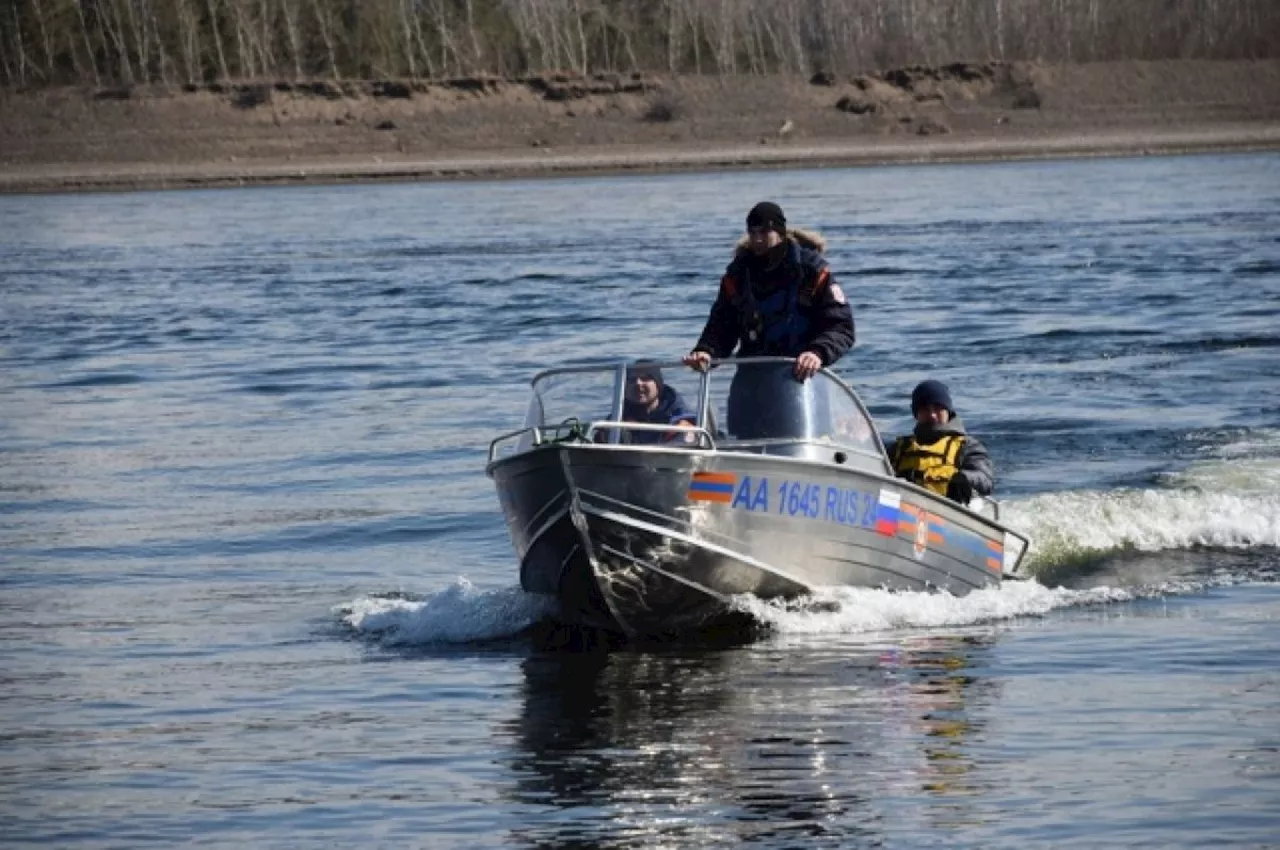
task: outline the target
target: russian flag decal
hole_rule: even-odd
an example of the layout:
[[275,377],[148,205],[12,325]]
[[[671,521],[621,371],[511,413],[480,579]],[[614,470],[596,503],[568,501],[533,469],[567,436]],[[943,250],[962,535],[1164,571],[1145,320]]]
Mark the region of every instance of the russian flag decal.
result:
[[892,536],[896,534],[901,513],[900,508],[901,503],[900,494],[882,489],[879,493],[875,529],[880,535]]

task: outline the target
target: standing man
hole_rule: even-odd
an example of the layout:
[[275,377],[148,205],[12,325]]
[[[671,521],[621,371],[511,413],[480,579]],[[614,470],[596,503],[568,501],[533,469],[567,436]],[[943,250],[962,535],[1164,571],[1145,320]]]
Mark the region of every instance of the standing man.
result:
[[823,367],[833,364],[853,346],[855,337],[854,319],[844,295],[832,276],[823,255],[826,241],[816,234],[788,227],[783,211],[777,204],[765,201],[754,206],[747,216],[747,231],[725,273],[704,330],[692,351],[682,359],[685,365],[705,371],[711,359],[728,358],[736,349],[739,356],[780,356],[797,358],[792,372],[797,380],[805,381]]
[[911,408],[916,424],[912,434],[898,438],[889,449],[888,454],[896,475],[962,504],[967,504],[976,495],[989,497],[994,487],[994,468],[985,446],[976,438],[968,435],[962,422],[956,413],[948,388],[939,380],[927,380],[920,383],[912,393]]

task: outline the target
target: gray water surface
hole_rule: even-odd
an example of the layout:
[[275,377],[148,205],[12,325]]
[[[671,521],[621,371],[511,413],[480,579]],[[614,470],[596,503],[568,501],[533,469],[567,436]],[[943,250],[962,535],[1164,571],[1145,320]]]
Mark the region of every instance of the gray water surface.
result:
[[[0,843],[6,846],[443,847],[1280,847],[1280,156],[1260,155],[553,180],[0,198]],[[1032,581],[953,598],[833,588],[790,607],[743,599],[759,628],[722,645],[608,647],[556,629],[543,602],[524,593],[484,461],[489,439],[520,424],[528,380],[536,369],[599,357],[678,357],[695,341],[748,208],[763,197],[780,201],[793,224],[818,230],[858,320],[858,347],[835,370],[857,388],[888,435],[907,429],[910,387],[925,376],[947,380],[968,425],[990,446],[1013,525],[1033,538]]]

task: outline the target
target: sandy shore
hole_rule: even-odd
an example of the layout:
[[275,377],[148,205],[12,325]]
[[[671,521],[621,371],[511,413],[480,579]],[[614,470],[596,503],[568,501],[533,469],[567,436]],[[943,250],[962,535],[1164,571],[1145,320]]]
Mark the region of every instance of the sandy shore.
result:
[[341,90],[303,90],[288,84],[258,84],[187,91],[150,90],[7,92],[0,101],[0,193],[115,190],[361,181],[535,177],[597,173],[836,166],[1236,151],[1280,150],[1280,62],[1183,62],[1051,67],[988,64],[909,69],[843,80],[602,79],[573,82],[551,98],[545,81],[455,81],[387,92],[386,84],[350,84]]
[[560,152],[515,150],[470,157],[459,153],[430,159],[380,156],[166,165],[150,163],[94,164],[41,164],[0,172],[0,192],[12,193],[214,187],[324,183],[464,179],[503,179],[582,175],[804,167],[820,167],[1086,157],[1164,155],[1215,152],[1280,150],[1279,124],[1214,126],[1195,129],[1153,128],[1142,130],[1067,132],[1057,136],[970,137],[890,142],[829,142],[808,145],[715,147],[661,147],[605,146]]

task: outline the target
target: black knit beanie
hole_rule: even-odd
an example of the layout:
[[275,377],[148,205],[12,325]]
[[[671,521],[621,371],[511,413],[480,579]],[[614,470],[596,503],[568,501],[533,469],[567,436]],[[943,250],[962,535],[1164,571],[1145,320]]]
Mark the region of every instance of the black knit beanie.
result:
[[627,377],[629,381],[633,380],[637,377],[653,379],[660,388],[664,385],[662,372],[658,365],[653,361],[649,360],[637,360],[633,366],[628,369]]
[[775,231],[784,236],[786,235],[786,218],[781,208],[776,203],[765,201],[757,204],[752,208],[747,217],[747,227],[766,227]]
[[930,379],[922,382],[914,389],[911,398],[911,410],[914,417],[920,407],[926,404],[935,404],[945,408],[954,417],[955,412],[951,396],[946,385],[939,381]]

